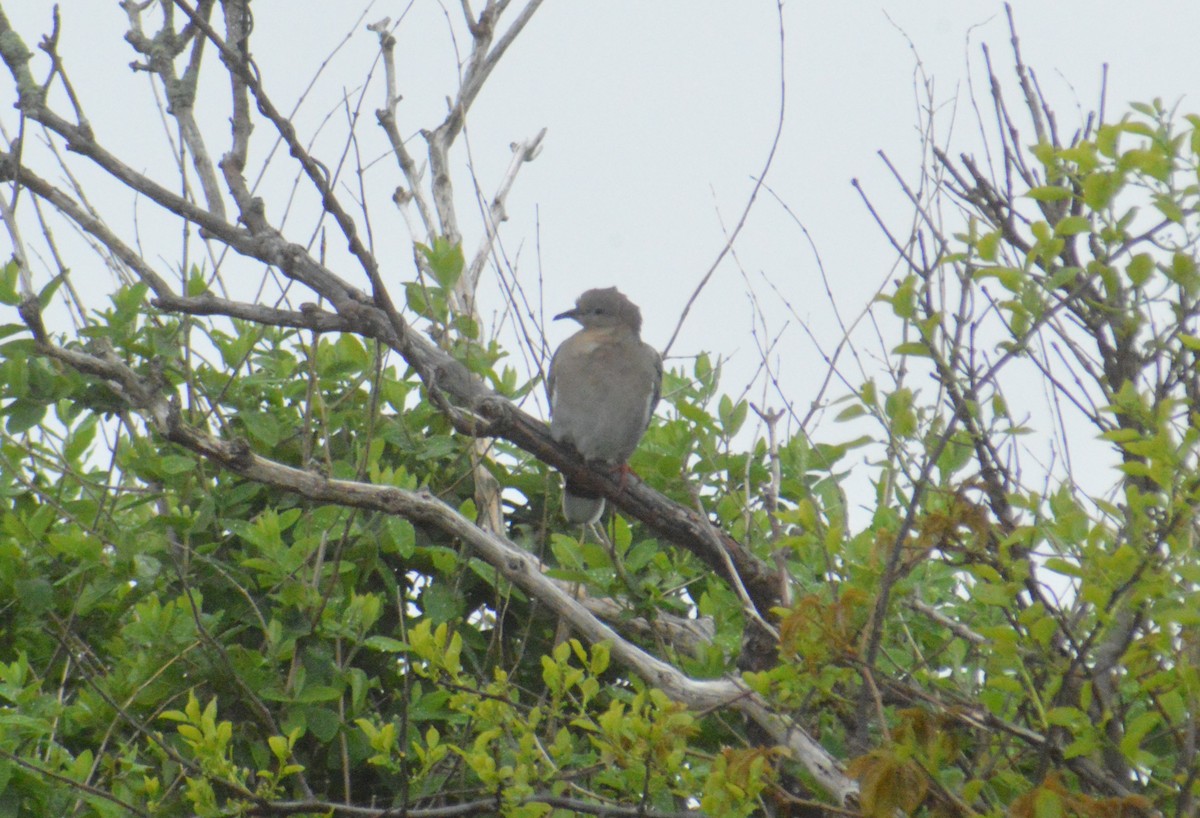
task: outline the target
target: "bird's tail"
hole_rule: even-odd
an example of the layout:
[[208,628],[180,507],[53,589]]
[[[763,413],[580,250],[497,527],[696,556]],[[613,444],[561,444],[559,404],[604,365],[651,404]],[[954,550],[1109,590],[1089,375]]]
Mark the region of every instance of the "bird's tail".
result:
[[592,492],[567,483],[564,489],[563,500],[563,515],[569,523],[584,525],[596,522],[600,517],[604,509],[605,503],[604,498]]

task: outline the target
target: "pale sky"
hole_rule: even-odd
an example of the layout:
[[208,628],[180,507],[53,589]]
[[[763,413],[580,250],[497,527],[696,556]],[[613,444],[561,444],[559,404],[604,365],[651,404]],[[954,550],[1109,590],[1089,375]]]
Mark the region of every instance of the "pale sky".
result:
[[[643,308],[646,341],[663,347],[684,304],[725,241],[721,225],[735,224],[767,155],[780,108],[779,34],[776,4],[765,0],[548,0],[493,74],[467,121],[470,153],[484,195],[489,195],[510,160],[509,144],[548,129],[541,156],[523,169],[510,196],[502,246],[532,299],[543,288],[547,316],[567,308],[584,288],[616,285]],[[989,0],[851,0],[839,3],[784,3],[786,112],[780,146],[766,181],[808,230],[823,261],[837,305],[847,320],[860,312],[883,281],[895,276],[894,255],[849,181],[857,177],[893,228],[903,233],[912,213],[876,152],[883,150],[907,179],[918,177],[918,61],[934,84],[939,142],[953,131],[950,153],[979,151],[968,73],[982,105],[987,92],[978,45],[986,42],[1014,109],[1017,95],[1003,5]],[[1200,4],[1190,0],[1015,0],[1013,6],[1025,62],[1036,70],[1067,134],[1097,105],[1103,63],[1108,63],[1108,116],[1120,116],[1128,101],[1158,98],[1200,112]],[[787,327],[776,349],[784,389],[803,413],[826,369],[796,317],[829,349],[840,339],[807,238],[777,202],[764,192],[735,248],[739,264],[727,257],[699,298],[671,354],[685,356],[704,350],[730,359],[725,390],[740,393],[757,366],[747,279],[766,313],[769,338]],[[295,120],[302,134],[312,134],[329,115],[315,151],[334,166],[345,142],[344,89],[354,105],[378,44],[364,23],[404,14],[409,2],[359,2],[257,0],[254,54],[267,89],[281,109],[289,111],[320,65],[347,35]],[[61,5],[64,27],[60,50],[98,136],[137,168],[163,168],[158,177],[177,188],[158,116],[150,106],[146,75],[130,73],[125,16],[115,1],[75,0]],[[445,17],[459,18],[459,2],[414,0],[397,32],[403,100],[397,114],[405,135],[436,124],[454,87],[454,49]],[[400,178],[373,121],[382,94],[378,73],[362,105],[361,143],[368,170],[374,243],[392,281],[412,278],[410,238],[388,198]],[[129,235],[137,217],[145,256],[168,267],[179,258],[177,222],[155,229],[148,203],[116,198],[100,203],[105,216]],[[228,146],[227,86],[214,83],[202,100],[202,122],[215,155]],[[21,0],[1,4],[31,49],[49,28],[50,3]],[[467,175],[456,180],[468,252],[479,242]],[[280,154],[264,188],[280,203],[296,172]],[[287,222],[292,240],[306,242],[313,229],[313,215],[298,204]],[[0,119],[10,137],[17,132],[10,80],[0,83]],[[492,274],[485,272],[482,301],[485,318],[501,306]],[[255,133],[259,162],[272,141],[263,125]],[[552,346],[573,330],[561,324],[547,329]],[[111,281],[104,278],[93,291],[98,309]],[[356,267],[340,267],[354,284],[366,286]],[[34,261],[43,285],[51,273]],[[34,75],[45,76],[45,60],[38,59]],[[879,351],[866,333],[863,351]]]

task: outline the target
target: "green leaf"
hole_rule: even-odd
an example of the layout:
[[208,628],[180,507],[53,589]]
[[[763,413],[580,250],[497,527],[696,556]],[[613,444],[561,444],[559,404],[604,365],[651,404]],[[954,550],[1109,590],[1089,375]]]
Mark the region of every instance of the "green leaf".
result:
[[61,274],[55,276],[37,295],[38,304],[43,310],[49,307],[54,295],[63,283],[64,279]]
[[1074,707],[1064,706],[1051,708],[1046,713],[1046,722],[1052,725],[1066,727],[1073,730],[1085,729],[1090,722],[1089,718],[1085,713]]
[[193,297],[201,295],[208,291],[208,282],[202,271],[199,267],[193,267],[187,281],[186,288],[186,292],[189,297]]
[[297,694],[294,700],[298,703],[309,704],[330,701],[334,701],[340,698],[342,692],[341,688],[328,685],[314,684],[306,687]]
[[386,546],[386,550],[397,554],[406,559],[412,556],[416,545],[416,532],[411,522],[396,516],[387,516],[385,523],[387,537],[381,544]]
[[1058,158],[1062,161],[1073,163],[1080,174],[1090,173],[1098,164],[1096,146],[1088,141],[1082,141],[1074,145],[1058,150]]
[[19,267],[15,261],[9,260],[0,270],[0,304],[15,306],[20,304],[22,299],[17,290],[17,285],[19,277]]
[[1171,170],[1171,157],[1161,148],[1157,146],[1147,149],[1131,149],[1122,154],[1118,161],[1118,169],[1132,168],[1158,181],[1165,183],[1169,178]]
[[1013,594],[1005,587],[991,584],[981,583],[972,588],[972,595],[975,600],[984,604],[1002,607],[1010,605],[1013,600]]
[[1176,199],[1164,194],[1154,194],[1153,199],[1155,206],[1168,220],[1177,224],[1182,224],[1185,217],[1185,212]]
[[1124,175],[1114,172],[1097,172],[1084,177],[1082,184],[1082,193],[1085,204],[1093,211],[1100,211],[1109,206],[1113,199],[1124,183]]
[[1147,253],[1139,253],[1132,258],[1126,268],[1126,273],[1132,283],[1138,287],[1142,286],[1154,272],[1156,266],[1153,257]]
[[174,475],[186,473],[195,470],[197,465],[193,458],[181,455],[166,455],[161,458],[159,462],[159,469],[165,475]]
[[448,290],[452,289],[460,277],[464,267],[464,255],[460,244],[451,244],[445,237],[435,237],[432,247],[417,243],[416,246],[424,257],[434,278],[443,289]]
[[1108,158],[1115,158],[1117,149],[1117,143],[1121,132],[1120,129],[1111,125],[1102,125],[1098,130],[1096,140],[1097,149],[1100,154]]
[[1037,201],[1048,202],[1059,201],[1069,199],[1073,196],[1069,188],[1057,185],[1045,185],[1031,188],[1026,194],[1027,197]]
[[915,276],[909,274],[900,284],[890,299],[894,313],[899,317],[905,319],[911,319],[916,313],[916,287],[917,281]]
[[627,521],[622,517],[618,515],[614,515],[611,520],[610,529],[610,533],[613,545],[618,554],[625,553],[629,548],[632,542],[632,529]]
[[7,433],[15,435],[25,432],[41,423],[46,413],[46,408],[45,404],[25,398],[18,398],[4,408],[4,414],[9,415],[5,426]]
[[626,571],[631,572],[638,572],[651,562],[662,550],[659,543],[654,539],[640,541],[632,546],[623,558]]
[[862,416],[866,413],[866,409],[861,404],[853,403],[841,410],[835,417],[835,422],[840,422],[850,420]]
[[406,303],[409,308],[418,314],[436,321],[445,322],[449,315],[449,308],[445,292],[438,288],[424,286],[419,282],[409,282],[405,284]]
[[913,434],[916,428],[916,417],[913,407],[913,392],[906,387],[901,387],[888,395],[885,401],[885,413],[890,420],[893,431],[898,437],[907,437]]
[[957,432],[944,448],[942,453],[937,462],[937,466],[944,476],[948,476],[958,471],[970,462],[974,451],[968,434]]
[[1170,279],[1184,288],[1191,296],[1200,288],[1200,280],[1197,276],[1197,261],[1185,252],[1177,251],[1173,254],[1171,263],[1167,270],[1167,274]]
[[453,620],[463,613],[461,597],[454,589],[441,582],[436,582],[425,589],[420,598],[420,604],[425,614],[433,623],[438,624]]
[[67,461],[71,463],[77,463],[89,449],[95,438],[97,429],[97,415],[90,414],[74,428],[73,428],[63,450]]
[[269,447],[274,447],[279,441],[281,436],[279,423],[273,416],[264,412],[248,410],[237,413],[238,417],[245,426],[250,435]]
[[341,720],[338,713],[328,708],[309,708],[305,713],[307,727],[316,739],[326,743],[334,739],[338,733],[341,726]]
[[1066,560],[1056,557],[1051,557],[1046,559],[1044,566],[1046,569],[1055,573],[1066,576],[1079,577],[1083,576],[1081,569],[1076,565]]
[[877,386],[873,380],[868,380],[863,383],[860,394],[862,402],[866,406],[876,406],[878,401]]
[[55,595],[53,586],[43,577],[38,577],[33,579],[19,579],[14,584],[15,595],[24,611],[33,615],[40,615],[53,608]]
[[1028,276],[1026,272],[1020,269],[1004,266],[978,268],[975,272],[974,277],[976,281],[991,277],[997,278],[1003,287],[1013,293],[1020,293]]
[[1121,751],[1127,758],[1135,759],[1141,744],[1147,735],[1161,723],[1161,716],[1156,711],[1147,711],[1130,720],[1125,727],[1125,733],[1121,740]]
[[382,652],[391,653],[400,653],[405,652],[408,648],[407,643],[390,637],[379,635],[375,635],[369,637],[362,641],[363,646]]
[[1054,145],[1048,142],[1042,141],[1030,147],[1030,151],[1045,168],[1052,168],[1056,161],[1056,150]]
[[131,321],[141,312],[146,297],[149,291],[149,285],[140,281],[132,285],[122,288],[112,295],[111,299],[116,308],[118,320]]
[[997,230],[990,232],[979,238],[976,244],[976,251],[981,259],[990,262],[994,262],[997,258],[1001,237],[1001,231]]
[[1068,236],[1088,232],[1093,228],[1090,222],[1085,216],[1066,216],[1059,221],[1055,226],[1055,234],[1059,236]]

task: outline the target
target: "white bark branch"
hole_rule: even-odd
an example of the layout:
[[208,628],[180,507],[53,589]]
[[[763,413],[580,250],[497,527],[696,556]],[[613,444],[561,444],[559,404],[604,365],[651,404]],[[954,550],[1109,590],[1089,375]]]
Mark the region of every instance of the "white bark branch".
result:
[[736,709],[757,723],[780,744],[791,749],[797,760],[828,793],[844,804],[857,793],[857,784],[845,775],[839,762],[794,722],[776,713],[738,678],[694,679],[630,642],[590,612],[555,580],[544,575],[535,557],[500,535],[478,527],[427,490],[410,491],[394,487],[337,479],[285,465],[255,454],[243,440],[225,441],[186,424],[162,385],[133,371],[113,354],[93,354],[59,347],[38,338],[40,351],[85,373],[102,378],[140,414],[157,434],[247,479],[297,494],[314,501],[369,509],[402,517],[463,541],[510,582],[541,601],[589,643],[608,642],[614,658],[633,673],[694,710]]
[[537,157],[541,150],[541,144],[548,129],[543,128],[532,138],[512,145],[512,159],[484,215],[485,234],[481,238],[479,247],[460,279],[460,287],[464,293],[469,293],[471,303],[483,267],[493,250],[500,223],[507,220],[506,203],[507,197],[520,170],[524,165]]

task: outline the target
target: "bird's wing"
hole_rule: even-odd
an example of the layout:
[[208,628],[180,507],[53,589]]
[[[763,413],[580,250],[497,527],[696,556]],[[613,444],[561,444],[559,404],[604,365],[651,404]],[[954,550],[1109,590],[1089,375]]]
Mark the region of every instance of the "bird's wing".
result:
[[643,343],[643,352],[652,364],[655,373],[652,391],[649,397],[643,428],[643,433],[648,426],[655,408],[661,397],[661,393],[663,373],[663,362],[660,354],[651,345]]
[[[555,353],[552,357],[547,373],[545,383],[548,400],[551,414],[553,414],[556,397],[555,390],[555,377],[556,379],[555,365],[558,358],[558,352],[557,349]],[[559,350],[562,350],[560,345]]]

